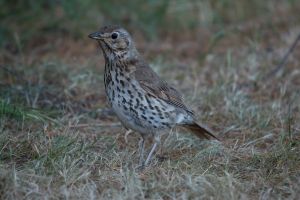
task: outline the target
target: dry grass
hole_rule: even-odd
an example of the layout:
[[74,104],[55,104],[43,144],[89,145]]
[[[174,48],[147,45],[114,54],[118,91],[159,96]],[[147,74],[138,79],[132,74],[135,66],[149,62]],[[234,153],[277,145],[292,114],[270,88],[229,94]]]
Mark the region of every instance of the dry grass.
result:
[[[79,40],[63,35],[59,38],[45,35],[44,42],[32,40],[15,52],[9,47],[2,48],[0,58],[0,199],[297,199],[300,195],[300,124],[300,96],[299,47],[295,49],[282,69],[274,76],[264,80],[265,75],[276,66],[300,31],[299,21],[289,19],[298,19],[293,13],[294,9],[283,1],[280,8],[269,6],[284,17],[271,21],[261,12],[251,20],[247,13],[238,20],[228,22],[228,28],[221,29],[214,25],[210,14],[222,9],[217,2],[211,8],[206,1],[202,1],[200,8],[205,10],[202,6],[207,6],[206,13],[196,19],[210,25],[206,28],[198,27],[192,33],[188,27],[183,27],[180,35],[166,29],[166,35],[153,41],[148,41],[137,31],[138,46],[152,66],[162,77],[170,82],[184,94],[186,102],[193,107],[201,120],[216,131],[222,142],[202,141],[181,130],[174,130],[164,137],[163,147],[143,173],[135,170],[138,162],[137,147],[139,135],[135,133],[129,134],[127,144],[124,137],[125,131],[107,105],[102,81],[103,69],[103,59],[93,42],[84,37]],[[168,13],[172,21],[172,13],[181,12],[189,8],[182,6],[182,10],[170,3]],[[86,30],[88,34],[94,30]],[[146,147],[150,147],[150,140]]]

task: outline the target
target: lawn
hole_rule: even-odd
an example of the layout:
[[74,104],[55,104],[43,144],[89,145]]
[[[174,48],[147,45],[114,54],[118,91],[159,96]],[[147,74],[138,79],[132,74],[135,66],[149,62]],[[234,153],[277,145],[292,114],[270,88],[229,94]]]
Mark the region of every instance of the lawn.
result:
[[[0,1],[0,187],[0,199],[226,199],[299,199],[300,192],[300,43],[289,52],[287,59],[281,62],[300,34],[300,2],[295,0],[285,0],[246,1],[242,0],[160,1],[146,1],[142,4],[136,0],[124,2],[115,0],[35,1]],[[175,129],[164,135],[161,147],[149,165],[142,171],[136,170],[138,163],[138,142],[140,138],[139,133],[132,133],[125,137],[126,132],[107,103],[103,85],[104,58],[96,42],[86,37],[104,24],[120,24],[132,34],[138,48],[153,69],[182,93],[185,101],[195,112],[198,119],[212,129],[222,142],[204,141],[181,129]],[[150,149],[152,141],[148,140],[145,148]]]

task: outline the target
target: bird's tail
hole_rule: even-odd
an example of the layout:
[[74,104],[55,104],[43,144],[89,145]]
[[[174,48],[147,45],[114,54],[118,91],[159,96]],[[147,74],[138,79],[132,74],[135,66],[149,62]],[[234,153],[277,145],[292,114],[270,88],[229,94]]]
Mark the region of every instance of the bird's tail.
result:
[[182,125],[183,127],[187,129],[200,138],[205,139],[213,139],[211,138],[218,140],[219,140],[213,133],[206,128],[194,122],[195,123]]

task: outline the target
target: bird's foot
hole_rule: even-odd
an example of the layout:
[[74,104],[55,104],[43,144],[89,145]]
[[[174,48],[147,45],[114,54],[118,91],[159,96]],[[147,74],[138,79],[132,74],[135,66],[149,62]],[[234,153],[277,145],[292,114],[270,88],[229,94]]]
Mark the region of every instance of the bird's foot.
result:
[[139,164],[136,168],[135,166],[135,171],[138,172],[140,172],[144,171],[144,170],[146,167],[144,163],[143,164]]
[[157,158],[159,162],[163,162],[169,159],[170,158],[166,155],[160,154],[155,157]]

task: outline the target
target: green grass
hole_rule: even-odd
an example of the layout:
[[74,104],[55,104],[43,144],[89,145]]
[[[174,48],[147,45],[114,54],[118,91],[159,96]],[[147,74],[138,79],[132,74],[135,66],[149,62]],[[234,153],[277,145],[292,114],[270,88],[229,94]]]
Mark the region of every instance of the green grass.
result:
[[[300,102],[298,59],[299,51],[296,47],[288,61],[278,74],[266,80],[262,78],[274,69],[299,33],[299,3],[295,1],[228,1],[147,1],[142,5],[133,0],[126,4],[116,1],[34,1],[0,2],[0,40],[2,47],[0,51],[0,199],[231,199],[295,199],[299,196],[300,164],[299,106]],[[194,110],[200,120],[214,130],[222,142],[202,141],[183,130],[174,130],[163,137],[162,148],[143,172],[137,171],[139,134],[135,133],[129,134],[127,143],[124,137],[125,131],[106,103],[103,81],[103,58],[93,41],[88,40],[87,35],[105,23],[120,23],[132,32],[139,48],[154,70],[184,94],[185,100]],[[147,141],[146,148],[150,149],[151,141]]]

